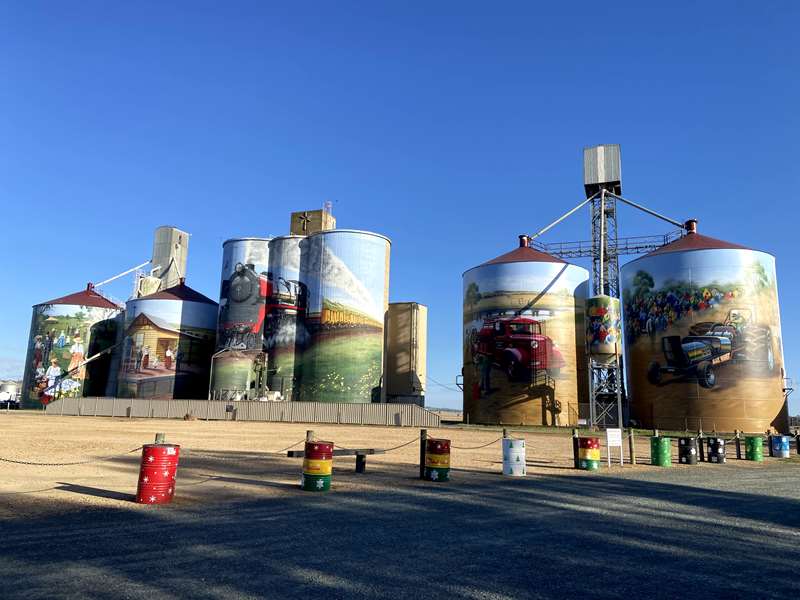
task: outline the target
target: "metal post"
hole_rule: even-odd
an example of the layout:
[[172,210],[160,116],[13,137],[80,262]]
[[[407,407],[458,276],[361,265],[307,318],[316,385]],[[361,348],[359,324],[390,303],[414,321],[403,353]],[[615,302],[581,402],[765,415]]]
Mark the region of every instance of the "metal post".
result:
[[420,438],[419,461],[419,478],[424,480],[425,472],[425,457],[427,437],[427,429],[420,429]]
[[502,431],[502,435],[503,439],[505,439],[509,437],[508,432],[509,431],[505,428],[504,427]]
[[700,463],[705,461],[704,438],[700,434],[697,439],[698,443],[698,459]]
[[366,463],[366,454],[356,454],[355,472],[361,474],[365,473]]
[[736,458],[741,461],[741,442],[740,431],[736,429],[734,438],[735,444]]
[[306,442],[313,442],[314,440],[314,431],[312,430],[307,430],[306,433]]
[[116,401],[117,399],[115,395],[112,399],[112,415],[111,413],[112,418],[115,417]]
[[795,436],[796,448],[797,454],[800,455],[800,434],[799,434]]
[[629,444],[630,464],[637,465],[636,460],[635,439],[634,430],[633,428],[629,428]]
[[773,437],[771,433],[770,432],[767,436],[768,450],[768,456],[773,457],[774,457],[773,445],[772,441]]
[[161,432],[159,432],[155,434],[155,443],[158,444],[162,444],[166,443],[165,433]]
[[579,442],[578,429],[572,428],[572,434],[573,456],[574,468],[577,469],[579,468]]

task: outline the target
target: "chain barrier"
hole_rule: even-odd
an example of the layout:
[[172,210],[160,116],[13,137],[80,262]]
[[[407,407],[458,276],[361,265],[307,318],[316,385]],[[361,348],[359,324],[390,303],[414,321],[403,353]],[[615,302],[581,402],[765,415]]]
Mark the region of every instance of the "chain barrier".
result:
[[0,457],[0,462],[32,466],[68,466],[81,465],[108,461],[123,457],[142,449],[142,445],[122,454],[114,455],[81,461],[57,463],[46,463],[27,461],[17,460]]
[[451,448],[455,449],[464,450],[472,450],[481,449],[489,446],[503,439],[502,437],[486,444],[478,446],[470,447],[464,447],[456,446],[451,444]]
[[234,461],[241,462],[245,461],[258,460],[262,458],[264,454],[271,455],[283,455],[283,453],[300,444],[306,442],[305,438],[277,451],[258,452],[258,456],[238,457],[224,457],[216,456],[208,452],[190,450],[186,453],[190,457],[194,456],[203,457],[215,460],[228,461]]

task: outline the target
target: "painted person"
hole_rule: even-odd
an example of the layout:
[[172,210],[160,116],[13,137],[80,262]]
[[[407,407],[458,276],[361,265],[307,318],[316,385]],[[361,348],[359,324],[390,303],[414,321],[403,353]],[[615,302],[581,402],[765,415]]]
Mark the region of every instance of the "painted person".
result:
[[68,372],[75,372],[73,376],[74,379],[83,380],[85,377],[85,369],[84,362],[85,350],[80,335],[76,335],[73,340],[73,344],[70,348],[70,362],[68,368]]

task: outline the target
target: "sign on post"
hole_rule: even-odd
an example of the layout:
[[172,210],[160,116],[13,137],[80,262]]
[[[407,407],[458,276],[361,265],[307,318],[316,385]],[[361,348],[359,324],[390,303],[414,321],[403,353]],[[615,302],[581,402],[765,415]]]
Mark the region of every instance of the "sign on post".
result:
[[623,453],[622,430],[619,428],[606,428],[607,440],[607,446],[608,466],[611,466],[612,447],[619,447],[620,465],[623,466]]

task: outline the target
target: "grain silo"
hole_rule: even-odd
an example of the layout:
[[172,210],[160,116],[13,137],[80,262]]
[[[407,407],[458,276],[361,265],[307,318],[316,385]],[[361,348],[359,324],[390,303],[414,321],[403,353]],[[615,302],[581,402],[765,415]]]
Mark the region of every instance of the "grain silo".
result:
[[520,235],[520,247],[463,273],[463,369],[464,419],[469,422],[491,424],[558,425],[577,424],[579,390],[584,390],[587,377],[584,336],[584,312],[589,276],[586,270],[528,246],[528,237]]
[[382,371],[384,318],[388,303],[390,240],[378,234],[360,231],[339,229],[319,232],[308,236],[301,264],[300,279],[308,288],[306,325],[309,337],[297,368],[300,400],[327,402],[366,403],[380,399],[380,383]]
[[269,238],[230,238],[223,243],[223,257],[221,273],[219,310],[217,326],[216,351],[213,360],[209,396],[213,399],[256,399],[264,394],[266,363],[264,328],[267,299],[270,287],[269,274]]
[[214,351],[218,308],[217,303],[187,286],[181,281],[177,286],[146,296],[129,300],[126,305],[123,343],[117,395],[124,397],[165,399],[201,399],[207,397],[211,357]]
[[274,238],[270,243],[270,253],[269,270],[271,279],[270,294],[267,303],[267,311],[265,329],[265,344],[267,351],[267,385],[270,391],[279,392],[283,400],[292,400],[295,396],[295,383],[297,379],[295,371],[297,354],[302,352],[308,337],[304,320],[306,311],[307,295],[307,288],[300,278],[301,259],[306,245],[305,236],[288,235]]
[[90,283],[85,290],[35,305],[33,310],[21,398],[22,407],[35,407],[61,397],[78,397],[84,395],[84,390],[91,386],[89,379],[92,374],[97,378],[108,377],[99,369],[94,369],[93,373],[87,372],[87,361],[110,347],[105,344],[107,337],[99,335],[123,308],[98,293]]
[[685,236],[625,265],[621,270],[625,332],[625,352],[632,416],[641,426],[674,429],[762,432],[771,427],[786,432],[788,427],[787,405],[783,392],[783,357],[775,262],[770,254],[696,233],[696,222],[690,221]]

